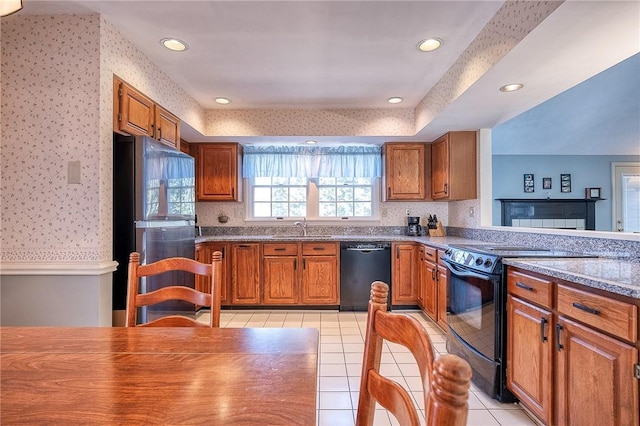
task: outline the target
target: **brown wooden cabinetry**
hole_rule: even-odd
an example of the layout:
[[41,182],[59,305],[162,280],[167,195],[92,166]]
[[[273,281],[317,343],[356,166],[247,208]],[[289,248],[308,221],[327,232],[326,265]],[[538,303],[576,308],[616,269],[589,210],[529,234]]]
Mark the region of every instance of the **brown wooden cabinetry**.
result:
[[283,305],[296,304],[299,302],[299,294],[298,243],[264,243],[263,248],[263,304]]
[[546,425],[572,425],[595,424],[602,425],[639,425],[639,404],[638,381],[636,370],[638,362],[638,334],[637,301],[614,295],[609,296],[579,289],[577,285],[531,272],[509,268],[507,275],[507,387]]
[[241,147],[236,143],[213,143],[209,144],[191,144],[195,147],[196,167],[196,195],[197,201],[241,201],[240,167]]
[[180,119],[134,88],[118,78],[114,76],[114,131],[125,134],[134,135],[148,136],[168,145],[179,148],[180,134]]
[[435,200],[454,200],[473,199],[477,198],[476,178],[476,131],[458,131],[445,134],[431,144],[431,198]]
[[[230,304],[227,275],[228,276],[229,253],[228,244],[223,242],[206,242],[196,244],[195,249],[195,257],[199,262],[210,263],[212,259],[212,253],[219,250],[222,254],[222,285],[220,286],[221,304],[226,305]],[[195,286],[196,290],[204,292],[210,292],[211,286],[211,281],[210,277],[206,277],[196,276],[195,281]]]
[[[447,330],[447,308],[448,300],[447,296],[448,292],[447,287],[448,285],[447,268],[439,264],[437,267],[438,272],[437,279],[438,308],[437,309],[438,313],[437,318],[437,322],[443,330]],[[439,255],[440,257],[440,250]]]
[[395,241],[392,245],[392,305],[415,305],[417,302],[418,281],[420,278],[420,267],[418,255],[418,245],[411,243],[397,243]]
[[384,201],[391,201],[402,200],[409,201],[423,201],[427,199],[427,163],[429,148],[428,144],[420,143],[398,143],[392,142],[384,145],[383,156],[384,154]]
[[257,305],[261,303],[261,261],[260,243],[233,243],[231,246],[232,255],[231,268],[231,301],[233,305]]
[[437,250],[431,247],[423,245],[420,249],[420,280],[423,296],[423,310],[433,321],[437,321],[438,307],[438,297],[437,292],[438,288],[437,277],[437,266],[435,262],[437,261]]
[[302,243],[302,270],[301,293],[301,303],[305,305],[337,305],[339,302],[339,278],[338,243],[330,242],[332,243],[321,242],[313,243],[310,242],[306,243]]

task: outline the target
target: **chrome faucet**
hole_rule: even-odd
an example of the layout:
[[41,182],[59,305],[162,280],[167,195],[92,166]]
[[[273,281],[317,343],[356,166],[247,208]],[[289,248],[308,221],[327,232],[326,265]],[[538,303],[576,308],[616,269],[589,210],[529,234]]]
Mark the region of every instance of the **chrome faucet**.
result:
[[303,222],[298,221],[294,222],[294,226],[302,226],[303,236],[307,236],[307,222],[305,217],[303,220]]

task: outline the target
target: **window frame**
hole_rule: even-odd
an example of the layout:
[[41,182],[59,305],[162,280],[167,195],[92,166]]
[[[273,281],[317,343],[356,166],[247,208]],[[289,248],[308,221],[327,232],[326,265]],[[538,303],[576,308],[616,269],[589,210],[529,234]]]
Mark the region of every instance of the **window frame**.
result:
[[307,178],[307,212],[306,217],[298,216],[294,216],[278,218],[274,217],[254,217],[253,206],[253,191],[252,178],[244,178],[243,183],[245,194],[245,221],[257,225],[261,224],[268,225],[276,223],[286,223],[291,224],[304,218],[309,222],[320,225],[325,224],[325,225],[350,224],[350,225],[379,223],[381,219],[380,214],[381,186],[381,178],[377,177],[372,177],[372,183],[371,187],[372,193],[371,208],[372,214],[370,217],[352,216],[344,218],[340,217],[334,217],[332,218],[319,216],[319,191],[317,183],[317,178]]

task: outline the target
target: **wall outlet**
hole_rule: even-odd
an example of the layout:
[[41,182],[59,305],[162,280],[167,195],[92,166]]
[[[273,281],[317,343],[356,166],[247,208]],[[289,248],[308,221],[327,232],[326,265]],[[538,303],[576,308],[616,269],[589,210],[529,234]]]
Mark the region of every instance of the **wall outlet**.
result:
[[381,216],[383,217],[387,217],[387,208],[382,208],[381,211]]
[[469,207],[469,217],[474,217],[475,213],[475,208],[473,207]]
[[411,210],[407,209],[405,211],[406,216],[410,216],[410,211]]
[[81,184],[81,161],[68,161],[68,184]]

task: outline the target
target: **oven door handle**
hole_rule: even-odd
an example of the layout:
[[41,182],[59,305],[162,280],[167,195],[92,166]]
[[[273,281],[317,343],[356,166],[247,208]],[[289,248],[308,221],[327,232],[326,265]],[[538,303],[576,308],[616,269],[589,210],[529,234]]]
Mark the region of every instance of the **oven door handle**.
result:
[[443,258],[443,261],[449,270],[459,276],[469,277],[473,277],[478,278],[484,280],[488,280],[488,276],[470,271],[465,269],[462,269],[453,264],[448,260]]

